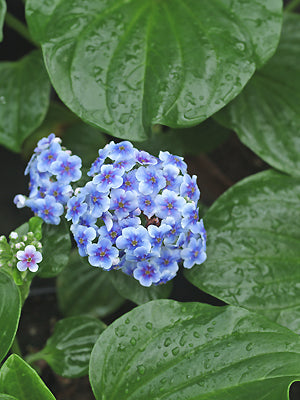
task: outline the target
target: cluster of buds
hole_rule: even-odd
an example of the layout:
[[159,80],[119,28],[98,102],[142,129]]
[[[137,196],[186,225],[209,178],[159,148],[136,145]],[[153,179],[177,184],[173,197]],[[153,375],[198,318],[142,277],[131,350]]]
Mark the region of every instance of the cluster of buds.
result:
[[27,234],[20,237],[17,232],[11,232],[9,236],[9,242],[4,235],[0,237],[0,267],[6,267],[6,269],[14,269],[15,267],[22,272],[28,270],[35,273],[38,269],[38,265],[42,260],[42,255],[40,251],[42,247],[42,245],[35,237],[33,232],[28,232]]

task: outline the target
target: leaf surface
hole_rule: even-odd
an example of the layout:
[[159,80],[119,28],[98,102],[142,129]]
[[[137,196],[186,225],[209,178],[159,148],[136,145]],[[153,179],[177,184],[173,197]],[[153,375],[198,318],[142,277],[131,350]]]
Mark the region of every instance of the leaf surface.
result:
[[14,353],[6,361],[1,368],[0,373],[0,392],[17,397],[18,400],[55,400],[55,398],[34,369],[29,366],[24,360]]
[[200,266],[193,268],[185,273],[187,279],[199,288],[220,299],[230,304],[237,305],[262,313],[295,331],[300,333],[300,316],[299,311],[300,283],[300,180],[271,170],[257,174],[245,179],[232,187],[217,200],[205,215],[204,221],[207,232],[207,260]]
[[0,143],[9,149],[18,152],[20,151],[24,140],[41,124],[46,114],[49,105],[50,87],[50,83],[39,51],[34,51],[17,62],[0,62]]
[[19,321],[21,309],[21,303],[20,294],[18,289],[12,278],[7,274],[1,271],[0,272],[0,291],[1,295],[0,308],[0,362],[4,358],[11,346],[15,336]]
[[275,54],[267,64],[255,74],[241,94],[223,110],[216,115],[217,121],[236,131],[242,142],[272,166],[280,170],[296,176],[300,176],[300,116],[299,112],[300,104],[300,14],[286,14],[284,21],[282,34],[278,49]]
[[280,400],[287,399],[288,385],[300,376],[300,337],[287,329],[271,322],[263,317],[236,307],[216,307],[199,303],[180,303],[170,300],[157,300],[136,308],[119,318],[101,334],[93,350],[90,365],[90,380],[96,399],[113,400],[117,399],[128,400],[152,399],[175,400],[248,400],[254,398],[258,400]]
[[109,272],[104,271],[99,268],[92,267],[86,260],[78,255],[76,250],[71,255],[69,263],[67,267],[58,277],[57,282],[57,291],[59,306],[64,315],[69,316],[84,314],[90,314],[94,316],[103,317],[113,312],[120,307],[124,300],[115,289],[109,278]]
[[171,2],[166,0],[84,0],[52,0],[42,3],[38,0],[27,0],[26,5],[26,17],[32,35],[42,46],[46,66],[53,84],[62,101],[75,113],[84,120],[115,136],[132,140],[145,140],[151,132],[151,125],[158,123],[172,127],[180,127],[196,125],[220,109],[240,92],[255,70],[256,66],[261,66],[275,51],[280,34],[282,15],[282,0],[268,0],[263,4],[257,0],[175,0]]
[[93,347],[99,336],[105,328],[105,324],[95,318],[88,316],[76,316],[60,320],[55,326],[53,334],[48,340],[45,347],[38,353],[34,355],[35,359],[43,359],[47,361],[55,372],[62,376],[70,378],[76,378],[88,374],[88,369],[91,352]]

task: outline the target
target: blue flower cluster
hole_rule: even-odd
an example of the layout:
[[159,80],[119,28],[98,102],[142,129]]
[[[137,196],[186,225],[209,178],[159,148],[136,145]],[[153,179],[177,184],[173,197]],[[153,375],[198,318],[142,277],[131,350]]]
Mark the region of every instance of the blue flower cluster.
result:
[[158,158],[146,152],[135,149],[130,142],[124,141],[116,144],[112,141],[99,151],[99,156],[92,165],[88,175],[92,178],[84,187],[76,189],[75,194],[68,200],[66,218],[72,221],[71,228],[81,256],[87,256],[91,265],[107,270],[120,269],[125,273],[131,275],[144,286],[165,283],[175,277],[181,261],[186,269],[206,261],[206,235],[202,220],[199,220],[197,204],[200,196],[200,192],[196,182],[196,176],[192,177],[186,173],[187,167],[182,157],[175,156],[166,151],[160,153]]
[[60,144],[61,140],[53,134],[51,134],[47,137],[40,140],[37,145],[25,171],[25,175],[29,174],[30,178],[29,188],[30,190],[29,199],[22,195],[15,196],[14,202],[19,209],[25,206],[30,207],[33,211],[47,223],[57,225],[60,223],[60,217],[64,211],[64,207],[73,193],[70,183],[81,179],[81,159],[75,155],[71,155],[70,151],[63,149]]

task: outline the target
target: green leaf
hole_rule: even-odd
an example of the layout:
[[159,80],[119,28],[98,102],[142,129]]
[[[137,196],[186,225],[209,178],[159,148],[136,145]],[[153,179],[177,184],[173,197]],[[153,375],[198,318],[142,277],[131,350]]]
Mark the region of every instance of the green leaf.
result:
[[33,217],[29,219],[29,232],[33,232],[34,236],[39,242],[42,238],[42,230],[43,220],[39,217]]
[[142,286],[137,280],[132,277],[127,275],[120,271],[110,271],[109,277],[112,283],[121,296],[139,305],[149,302],[149,301],[163,298],[167,298],[170,294],[172,289],[172,284],[170,281],[169,283],[156,286],[152,286],[148,288]]
[[238,94],[249,79],[257,66],[261,66],[275,51],[280,34],[282,15],[282,0],[269,0],[263,4],[256,0],[185,0],[161,1],[153,0],[136,1],[132,0],[73,0],[52,0],[45,2],[38,0],[27,0],[26,5],[26,17],[33,37],[41,44],[45,61],[52,83],[63,102],[74,112],[84,120],[115,136],[135,140],[144,140],[151,134],[151,125],[159,123],[173,127],[179,127],[196,125],[220,109]]
[[60,321],[55,325],[55,329],[53,334],[48,340],[44,349],[37,353],[33,354],[30,358],[32,360],[44,359],[50,365],[54,372],[64,377],[75,378],[89,374],[88,373],[89,362],[92,349],[99,336],[107,326],[100,321],[89,316],[77,316],[64,319]]
[[0,62],[0,143],[14,151],[20,151],[23,142],[42,122],[46,114],[49,103],[50,85],[43,63],[41,55],[39,51],[35,51],[16,62]]
[[55,398],[38,375],[35,370],[31,368],[28,364],[15,354],[12,354],[3,365],[0,371],[0,392],[17,397],[20,400],[55,400]]
[[119,318],[101,334],[92,352],[90,367],[90,381],[97,400],[129,399],[134,400],[146,399],[191,400],[248,400],[254,398],[258,400],[282,400],[287,397],[288,384],[300,377],[300,337],[287,329],[273,323],[263,317],[236,307],[216,307],[199,303],[180,303],[170,300],[158,300],[136,308]]
[[0,400],[19,400],[14,397],[4,394],[0,394]]
[[270,170],[247,178],[235,185],[219,198],[204,216],[204,223],[207,230],[207,260],[200,266],[196,266],[186,273],[187,279],[199,288],[218,298],[230,304],[237,305],[262,313],[300,333],[299,299],[300,295],[300,249],[299,245],[300,237],[300,179],[291,177]]
[[120,307],[124,301],[111,283],[109,277],[109,273],[98,268],[92,267],[85,258],[79,256],[77,250],[71,254],[69,263],[66,269],[58,276],[57,283],[57,291],[59,306],[64,315],[69,316],[83,314],[89,314],[96,316],[103,317],[110,314]]
[[0,0],[0,43],[3,39],[3,27],[6,11],[6,1],[4,0]]
[[257,72],[243,91],[238,97],[216,116],[217,121],[236,131],[242,142],[267,162],[275,168],[296,176],[300,176],[300,116],[299,112],[300,104],[300,66],[299,62],[300,54],[300,14],[287,14],[284,21],[282,34],[278,50],[274,56],[262,69]]
[[64,220],[57,226],[47,224],[43,224],[42,231],[43,259],[39,266],[39,276],[43,278],[48,278],[57,276],[66,266],[68,262],[71,248],[71,242],[68,227]]
[[217,123],[212,119],[208,119],[199,125],[192,128],[172,129],[165,132],[158,128],[154,130],[152,138],[144,142],[136,142],[134,145],[139,148],[147,151],[154,155],[158,155],[160,151],[169,151],[170,153],[183,156],[187,154],[198,154],[211,151],[223,143],[230,135],[230,130],[225,128]]
[[98,157],[98,150],[106,145],[107,140],[101,131],[82,122],[77,123],[72,125],[64,132],[63,137],[63,144],[75,154],[81,157],[84,166],[90,167],[91,163]]
[[0,270],[0,291],[1,295],[0,308],[0,362],[4,358],[11,346],[15,336],[19,321],[21,309],[21,303],[20,294],[18,289],[12,278],[5,273]]

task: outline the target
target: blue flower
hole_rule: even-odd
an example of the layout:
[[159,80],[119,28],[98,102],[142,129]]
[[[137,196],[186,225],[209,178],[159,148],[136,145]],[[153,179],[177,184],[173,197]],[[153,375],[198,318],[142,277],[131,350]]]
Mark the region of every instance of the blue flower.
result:
[[137,264],[137,268],[133,271],[133,275],[135,279],[139,280],[140,284],[146,287],[148,287],[152,285],[152,283],[157,283],[160,279],[160,273],[158,267],[153,265],[153,264],[148,261],[144,261]]
[[73,224],[77,224],[79,222],[79,218],[83,215],[84,215],[88,207],[86,203],[84,203],[85,197],[85,196],[80,194],[77,196],[75,196],[70,199],[67,204],[67,210],[66,217],[67,221],[72,219]]
[[139,190],[143,195],[155,194],[157,193],[166,186],[166,181],[163,176],[162,171],[152,166],[147,167],[139,167],[136,173],[136,177],[139,182]]
[[133,251],[133,254],[132,252],[127,255],[126,254],[126,259],[130,261],[134,261],[138,262],[150,260],[149,259],[154,256],[153,255],[150,251],[149,253],[149,247],[139,247]]
[[118,188],[122,185],[123,181],[122,174],[123,176],[123,171],[120,169],[116,169],[111,165],[103,165],[101,168],[100,173],[93,178],[93,182],[96,186],[97,184],[97,191],[106,193],[109,189],[114,188],[114,189]]
[[166,165],[163,170],[163,175],[166,180],[166,189],[178,192],[183,179],[181,175],[179,175],[180,171],[179,168],[173,165]]
[[122,189],[116,189],[111,191],[111,199],[110,208],[114,211],[116,216],[120,219],[124,218],[128,216],[129,216],[130,212],[135,210],[138,206],[136,192],[126,192]]
[[97,218],[90,213],[88,212],[86,212],[86,213],[81,216],[80,216],[78,224],[81,225],[88,227],[93,227],[96,231],[97,227],[96,225],[97,219]]
[[47,194],[54,197],[56,201],[62,204],[66,204],[71,195],[73,191],[71,185],[64,185],[57,181],[55,182],[51,182],[48,189],[47,190]]
[[64,210],[62,204],[56,202],[55,198],[52,196],[47,195],[44,199],[41,199],[33,200],[33,205],[34,209],[38,216],[42,218],[46,223],[57,225],[60,223],[60,218],[59,218],[63,213]]
[[138,206],[148,218],[150,218],[155,214],[156,206],[155,201],[155,197],[152,195],[140,195],[138,199]]
[[175,219],[180,217],[183,208],[186,203],[184,199],[184,198],[181,197],[175,192],[165,189],[162,193],[162,195],[158,195],[156,199],[156,205],[157,209],[156,214],[159,218],[164,218],[171,217],[175,218]]
[[56,175],[58,181],[67,184],[79,180],[81,177],[81,170],[82,162],[80,158],[76,155],[72,156],[65,152],[61,152],[58,156],[56,161],[50,165],[50,172]]
[[142,226],[138,226],[140,227],[127,227],[122,230],[122,235],[117,238],[116,243],[117,247],[120,249],[125,249],[125,251],[132,251],[132,252],[136,249],[140,247],[144,247],[150,249],[151,248],[148,231]]
[[86,195],[87,195],[87,200],[89,207],[90,212],[93,216],[97,218],[101,216],[103,213],[108,211],[110,206],[110,201],[108,196],[108,192],[100,192],[97,190],[97,186],[92,182],[88,182],[84,188],[81,192],[82,193]]
[[39,156],[37,162],[37,169],[41,172],[48,172],[49,170],[50,165],[56,160],[62,149],[61,148],[60,144],[55,142],[52,142],[49,148],[44,149],[42,152]]
[[112,227],[110,231],[108,231],[105,225],[100,227],[98,230],[100,237],[108,239],[114,244],[116,243],[116,239],[121,235],[121,228],[117,222],[115,222]]
[[159,252],[167,233],[171,230],[171,226],[166,224],[163,224],[158,227],[154,225],[152,225],[148,226],[148,231],[151,238],[151,244],[154,251]]
[[197,179],[196,175],[193,175],[193,177],[191,177],[187,174],[186,173],[183,177],[183,181],[180,187],[180,192],[181,196],[186,197],[193,201],[197,203],[200,197],[200,191],[197,185]]
[[42,256],[40,252],[36,250],[35,246],[31,245],[27,245],[24,250],[24,251],[21,250],[16,253],[16,256],[19,261],[17,263],[17,269],[20,271],[25,271],[28,269],[32,272],[36,272],[38,269],[38,265],[36,265],[42,261]]
[[183,217],[182,221],[182,225],[183,229],[187,228],[193,232],[194,233],[200,233],[201,226],[200,225],[199,220],[198,209],[196,209],[196,207],[195,203],[187,203],[183,208],[182,213]]
[[123,175],[125,171],[127,171],[131,170],[133,166],[134,166],[136,162],[135,159],[121,159],[116,161],[112,164],[114,168],[120,169],[122,172]]
[[159,272],[160,270],[161,276],[160,283],[165,283],[174,278],[176,275],[179,268],[178,264],[178,260],[180,260],[180,251],[177,249],[171,249],[164,247],[161,250],[159,257],[157,257],[156,262],[159,267]]
[[147,152],[142,150],[143,151],[136,151],[136,160],[139,164],[146,165],[144,164],[152,165],[156,165],[158,162],[158,158],[151,155]]
[[189,243],[188,247],[183,249],[181,252],[181,256],[184,261],[183,263],[184,267],[189,269],[191,268],[196,264],[200,265],[201,264],[206,260],[206,256],[205,249],[203,245],[202,239],[198,239],[192,238]]
[[40,140],[39,141],[34,151],[36,153],[40,153],[44,150],[48,148],[53,142],[61,143],[61,139],[57,137],[56,137],[54,133],[51,133],[49,136]]
[[122,189],[126,191],[133,191],[138,192],[138,186],[139,184],[136,178],[136,174],[135,170],[133,170],[126,173],[123,176],[123,183],[121,187],[120,185],[120,189]]
[[165,238],[165,244],[169,246],[172,245],[176,245],[176,243],[180,235],[183,231],[181,224],[181,219],[179,219],[175,220],[175,219],[171,217],[168,217],[162,221],[162,225],[166,224],[170,226],[171,228],[168,232]]
[[111,269],[112,265],[118,261],[117,257],[118,259],[119,252],[114,246],[113,248],[111,241],[107,239],[100,237],[97,244],[92,243],[87,245],[87,250],[89,263],[94,266],[103,268],[103,269],[107,270]]
[[98,173],[100,172],[101,168],[105,161],[105,160],[109,153],[109,146],[105,146],[104,148],[99,150],[98,152],[99,156],[92,164],[90,169],[87,173],[88,176],[93,176]]
[[159,159],[162,161],[164,166],[169,165],[173,165],[179,168],[182,173],[186,173],[187,169],[187,165],[186,164],[183,160],[183,157],[178,156],[170,154],[168,151],[160,151],[159,155]]
[[133,145],[129,142],[127,141],[123,141],[121,142],[116,144],[113,142],[111,142],[110,152],[109,153],[109,157],[113,160],[127,159],[134,158],[135,153]]
[[87,255],[87,245],[92,243],[92,242],[96,237],[96,232],[94,228],[80,225],[76,225],[75,228],[73,224],[72,229],[72,231],[73,235],[78,247],[79,253],[82,257]]

